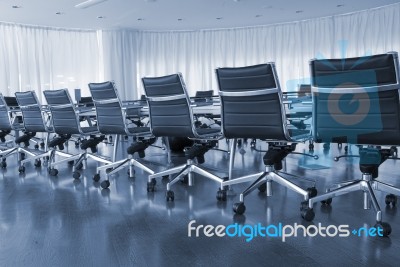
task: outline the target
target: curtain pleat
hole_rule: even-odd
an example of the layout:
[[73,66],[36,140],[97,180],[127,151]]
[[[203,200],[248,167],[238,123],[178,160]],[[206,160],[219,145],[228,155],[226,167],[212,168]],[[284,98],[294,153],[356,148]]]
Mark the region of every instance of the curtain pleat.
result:
[[214,72],[217,67],[236,67],[275,61],[281,85],[284,91],[295,91],[298,84],[309,82],[309,59],[317,58],[351,57],[382,53],[390,51],[400,51],[400,3],[382,7],[348,14],[273,25],[226,29],[185,31],[139,31],[126,29],[122,30],[71,30],[26,26],[0,22],[0,90],[5,95],[10,95],[16,91],[35,90],[42,100],[42,90],[49,89],[70,88],[72,96],[74,88],[80,88],[83,96],[89,94],[87,84],[91,82],[114,81],[123,99],[136,99],[143,93],[141,77],[148,76],[160,76],[179,72],[183,74],[190,95],[194,95],[197,90],[212,90],[216,93],[218,89]]

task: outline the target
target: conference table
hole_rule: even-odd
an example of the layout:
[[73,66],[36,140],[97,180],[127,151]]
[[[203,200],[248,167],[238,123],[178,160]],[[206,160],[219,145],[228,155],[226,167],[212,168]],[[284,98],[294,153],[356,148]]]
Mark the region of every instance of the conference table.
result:
[[[296,135],[309,134],[311,126],[312,110],[312,99],[310,95],[302,95],[300,96],[296,93],[282,93],[282,101],[284,105],[289,130]],[[198,117],[203,116],[212,119],[216,121],[220,121],[221,111],[221,104],[218,96],[214,96],[211,98],[207,98],[207,99],[195,97],[190,97],[192,110],[193,114]],[[132,101],[123,101],[123,107],[126,111],[128,117],[134,118],[137,117],[145,117],[149,115],[149,109],[145,100],[134,100]],[[82,115],[87,114],[95,115],[92,108],[82,112]]]
[[[297,97],[292,93],[283,93],[283,103],[285,107],[286,115],[289,115],[290,117],[301,116],[307,117],[312,115],[312,100],[311,96],[305,96]],[[209,114],[213,115],[217,117],[221,115],[221,104],[218,96],[214,96],[209,99],[190,97],[193,114],[197,115],[200,114]],[[132,114],[139,114],[143,116],[148,116],[148,107],[146,101],[140,100],[134,100],[130,101],[124,101],[122,106]],[[85,113],[85,107],[81,110]],[[90,112],[90,107],[86,111]]]
[[[293,131],[299,130],[299,131],[308,133],[311,127],[312,107],[312,98],[308,95],[300,95],[296,92],[290,93],[282,93],[282,99],[284,106],[289,129]],[[210,98],[194,97],[190,98],[193,115],[194,114],[197,118],[202,116],[219,122],[221,114],[221,106],[220,99],[217,95]],[[123,101],[123,109],[126,111],[127,117],[132,119],[145,117],[149,115],[149,109],[146,100],[132,100],[130,101]],[[77,104],[77,112],[79,116],[86,117],[88,122],[90,123],[92,118],[97,115],[96,114],[93,104],[88,106],[85,104]],[[15,100],[15,102],[9,103],[12,108],[11,110],[14,115],[14,119],[20,116],[20,111]],[[43,105],[43,110],[49,112],[48,106]],[[21,124],[21,122],[15,122],[15,124]]]

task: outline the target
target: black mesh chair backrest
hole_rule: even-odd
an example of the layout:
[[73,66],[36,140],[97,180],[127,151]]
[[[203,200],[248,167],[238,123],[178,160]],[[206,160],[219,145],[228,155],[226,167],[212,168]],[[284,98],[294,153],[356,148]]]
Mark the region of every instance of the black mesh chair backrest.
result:
[[171,75],[159,77],[146,77],[142,78],[144,88],[149,106],[150,122],[152,132],[154,136],[183,137],[194,137],[193,125],[193,118],[189,105],[190,101],[188,97],[184,83],[180,73]]
[[15,92],[16,99],[21,110],[22,114],[24,127],[25,131],[30,132],[46,132],[45,122],[43,119],[41,106],[37,99],[35,92],[31,91],[25,92]]
[[276,74],[274,63],[268,63],[251,66],[234,68],[220,68],[216,69],[222,108],[222,125],[225,138],[250,138],[280,140],[287,140],[289,137],[286,132],[286,122],[285,115],[282,103],[282,94]]
[[124,115],[122,110],[122,106],[116,90],[112,82],[108,81],[109,82],[97,83],[89,83],[89,87],[94,103],[96,109],[98,129],[103,134],[125,134],[125,126]]
[[16,97],[12,96],[4,96],[4,99],[6,104],[9,108],[10,109],[14,109],[19,108],[19,107]]
[[298,93],[298,97],[310,96],[311,94],[311,85],[309,84],[300,84],[299,86]]
[[3,95],[0,92],[0,130],[4,131],[8,131],[12,130],[10,119],[9,109]]
[[328,142],[380,145],[400,145],[400,139],[399,79],[398,60],[398,55],[394,52],[377,55],[353,58],[335,59],[311,60],[310,66],[312,85],[313,107],[313,131],[314,137],[317,141]]
[[43,92],[50,110],[51,114],[52,123],[54,130],[58,134],[79,134],[80,132],[79,123],[77,118],[74,104],[71,99],[67,89],[60,89],[58,90],[46,90]]
[[195,103],[200,103],[205,102],[211,100],[212,100],[213,94],[213,90],[208,90],[206,91],[196,91],[195,97],[194,100]]
[[94,103],[92,97],[81,97],[78,103],[80,105],[88,107],[93,107],[94,105]]

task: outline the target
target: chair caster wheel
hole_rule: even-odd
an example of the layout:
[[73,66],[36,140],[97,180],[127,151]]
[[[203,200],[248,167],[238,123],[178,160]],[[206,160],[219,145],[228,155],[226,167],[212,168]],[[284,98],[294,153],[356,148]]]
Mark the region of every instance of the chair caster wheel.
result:
[[39,145],[37,144],[35,144],[34,147],[36,150],[39,149]]
[[20,174],[25,173],[25,167],[24,166],[20,166],[18,170]]
[[81,170],[83,167],[83,163],[82,162],[78,164],[75,166],[76,171],[77,170]]
[[93,179],[94,182],[99,182],[100,180],[100,174],[95,174],[92,179]]
[[40,161],[42,160],[39,159],[35,160],[34,165],[36,167],[40,167],[42,162]]
[[240,215],[244,214],[244,213],[246,209],[246,207],[243,202],[238,202],[240,203],[234,203],[233,206],[233,210],[236,214]]
[[26,156],[26,154],[22,152],[21,154],[20,152],[20,160],[24,160]]
[[307,207],[308,208],[302,208],[301,211],[301,216],[304,220],[308,221],[312,221],[315,217],[315,213],[314,213],[313,209],[311,209]]
[[226,190],[222,190],[220,188],[217,192],[216,197],[218,201],[226,201],[227,199],[227,194]]
[[107,189],[110,185],[110,184],[109,180],[104,180],[106,181],[101,182],[101,184],[100,184],[103,189]]
[[375,228],[376,228],[379,234],[380,231],[378,230],[382,229],[382,236],[385,237],[389,236],[391,234],[392,230],[391,225],[389,223],[383,222],[378,222],[375,224]]
[[309,144],[309,151],[314,151],[314,144]]
[[387,196],[386,194],[385,201],[386,205],[392,205],[393,207],[396,206],[397,202],[397,196],[393,194],[388,194]]
[[308,207],[308,201],[303,201],[301,202],[300,211],[302,211],[303,209],[307,209]]
[[[0,164],[1,168],[3,168],[3,169],[7,167],[7,165],[6,161],[2,161]],[[3,158],[3,160],[4,160],[4,159]]]
[[72,165],[70,166],[74,165],[74,161],[72,160],[70,161],[68,161],[68,165]]
[[169,189],[166,193],[166,200],[169,201],[174,201],[174,192],[170,190]]
[[51,176],[56,176],[58,174],[58,170],[54,168],[50,169],[48,171]]
[[332,198],[327,198],[329,199],[323,200],[322,199],[321,204],[324,205],[331,205],[332,201]]
[[161,179],[169,179],[169,175],[165,175],[161,177],[163,178]]
[[306,189],[308,192],[309,198],[311,198],[317,196],[317,192],[318,193],[316,188],[314,187],[310,187]]
[[45,147],[45,143],[43,142],[40,143],[40,148],[44,148]]
[[259,192],[265,192],[266,190],[266,183],[261,184],[258,188]]
[[152,181],[148,182],[147,183],[147,192],[154,192],[155,190],[155,183],[153,183],[153,178]]
[[72,173],[74,174],[72,175],[74,179],[79,179],[81,175],[79,172],[76,171]]

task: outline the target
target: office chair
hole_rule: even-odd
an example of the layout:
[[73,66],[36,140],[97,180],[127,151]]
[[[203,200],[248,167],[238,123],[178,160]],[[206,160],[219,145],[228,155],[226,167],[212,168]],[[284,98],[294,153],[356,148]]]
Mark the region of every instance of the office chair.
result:
[[[222,130],[223,134],[226,138],[233,139],[231,146],[231,154],[234,154],[234,150],[236,146],[236,140],[240,138],[251,138],[264,140],[268,141],[268,149],[263,158],[265,166],[265,171],[232,179],[222,184],[229,185],[252,181],[252,184],[240,194],[240,202],[233,204],[233,211],[237,214],[243,214],[246,209],[243,198],[257,188],[262,192],[267,191],[267,196],[272,196],[272,183],[273,181],[302,195],[306,202],[312,196],[317,194],[315,187],[304,189],[293,183],[283,176],[292,176],[281,171],[282,167],[282,161],[290,154],[300,154],[317,158],[316,156],[295,152],[296,144],[296,140],[291,138],[287,129],[287,121],[282,100],[282,94],[276,72],[274,63],[267,63],[252,66],[233,68],[220,68],[216,69],[216,73],[219,87],[219,93],[221,100],[221,110]],[[229,170],[233,168],[233,159],[231,159]]]
[[[37,158],[38,152],[28,148],[29,142],[36,134],[36,132],[46,132],[45,128],[33,127],[29,123],[29,118],[27,123],[23,122],[21,116],[15,114],[15,112],[21,111],[23,115],[26,110],[25,106],[22,107],[17,104],[10,105],[10,101],[11,97],[8,97],[8,104],[4,97],[0,93],[0,110],[1,114],[0,121],[0,129],[4,132],[10,134],[12,130],[16,133],[13,141],[16,145],[10,148],[5,147],[0,153],[2,160],[0,164],[2,168],[7,168],[6,158],[16,153],[18,157],[19,168],[19,172],[21,173],[25,172],[24,162],[29,161],[35,159],[34,165],[37,167],[41,166],[40,160],[36,160]],[[33,157],[25,160],[26,155]],[[19,136],[19,131],[23,132],[23,135]],[[37,106],[40,108],[40,105]]]
[[[22,115],[23,123],[23,130],[26,134],[25,135],[29,137],[34,136],[38,133],[44,133],[46,137],[45,138],[43,144],[44,152],[38,153],[37,152],[23,151],[31,157],[21,160],[19,167],[19,173],[25,173],[25,168],[24,164],[27,162],[34,161],[34,167],[40,167],[42,163],[41,158],[46,160],[50,157],[50,153],[47,150],[47,146],[49,138],[50,133],[52,132],[52,128],[47,126],[46,118],[44,116],[41,105],[38,100],[36,95],[34,91],[27,91],[25,92],[16,92],[15,94],[18,105]],[[38,149],[38,146],[34,148]],[[29,140],[24,141],[28,142]]]
[[[113,156],[111,162],[103,166],[97,167],[96,173],[93,178],[96,182],[100,180],[100,171],[106,170],[107,179],[101,183],[101,188],[108,188],[110,185],[109,176],[119,171],[128,165],[129,169],[129,176],[134,177],[134,171],[133,166],[140,168],[150,174],[154,174],[153,171],[137,160],[133,158],[134,154],[137,153],[141,159],[145,156],[145,149],[151,144],[153,139],[151,135],[149,127],[133,127],[133,125],[129,125],[127,119],[126,120],[127,107],[123,107],[113,82],[108,81],[101,83],[89,83],[89,88],[95,105],[97,125],[100,133],[107,135],[115,135]],[[129,157],[119,161],[115,161],[120,135],[132,136],[139,140],[133,143],[127,150]],[[134,108],[137,109],[141,109],[141,105]]]
[[[381,227],[385,236],[391,233],[391,225],[382,221],[382,213],[374,192],[376,190],[390,193],[386,197],[386,204],[395,206],[397,199],[396,195],[400,195],[400,189],[393,186],[377,180],[379,166],[384,163],[387,159],[394,158],[391,154],[390,148],[381,148],[385,145],[390,146],[400,145],[399,68],[398,55],[395,51],[384,54],[352,58],[337,59],[311,60],[310,65],[313,101],[313,129],[314,139],[319,142],[347,143],[358,145],[359,149],[359,167],[362,174],[360,179],[339,184],[335,189],[328,189],[327,193],[309,199],[309,208],[312,212],[313,204],[321,200],[324,205],[331,204],[332,198],[355,191],[362,191],[364,196],[364,209],[370,209],[371,203],[376,213],[376,227]],[[343,156],[334,158],[337,162]],[[344,155],[354,157],[356,155]]]
[[[48,167],[49,174],[54,176],[58,174],[58,170],[53,167],[65,162],[74,162],[73,167],[73,178],[79,179],[81,175],[79,170],[86,167],[88,157],[102,163],[109,163],[110,160],[95,154],[97,151],[97,145],[104,140],[105,136],[95,136],[99,134],[97,126],[81,126],[79,118],[81,114],[80,115],[71,99],[67,89],[60,89],[58,90],[46,90],[43,92],[49,107],[51,115],[51,120],[54,131],[58,136],[53,142],[54,146],[64,147],[63,143],[67,142],[71,135],[80,135],[82,138],[80,147],[83,151],[79,154],[73,155],[65,153],[61,155],[65,158],[63,159],[50,161]],[[90,148],[92,153],[90,153],[86,150]],[[88,137],[88,140],[83,138]]]
[[[23,116],[19,115],[18,112],[14,112],[20,110],[20,107],[18,102],[15,96],[4,96],[4,99],[7,105],[12,113],[15,113],[13,117],[14,122],[13,125],[18,127],[23,125]],[[34,143],[34,147],[35,149],[39,149],[39,147],[44,148],[45,144],[43,138],[38,137],[35,135],[30,135],[29,133],[25,134],[25,136],[18,139],[19,135],[17,131],[16,140],[19,142],[24,143],[25,147],[29,147],[30,141]]]
[[[11,120],[10,116],[11,116],[9,107],[8,106],[5,101],[4,97],[0,92],[0,125],[1,137],[5,139],[1,140],[6,144],[7,144],[5,138],[8,135],[14,130]],[[6,159],[8,154],[15,150],[12,148],[2,147],[2,149],[0,152],[1,161],[0,164],[1,168],[6,168],[7,164]]]
[[[142,80],[149,107],[150,123],[151,132],[156,137],[181,137],[193,139],[196,141],[194,145],[185,151],[186,160],[186,164],[169,169],[150,175],[149,179],[178,173],[167,185],[166,197],[167,201],[174,201],[174,193],[170,187],[177,182],[183,177],[188,175],[188,185],[193,186],[193,174],[196,173],[220,183],[224,180],[209,172],[199,165],[204,163],[204,155],[209,149],[215,145],[216,141],[221,138],[220,129],[210,128],[195,128],[194,118],[190,104],[190,100],[187,94],[186,87],[181,74],[180,73],[159,77],[144,77]],[[217,193],[221,198],[226,200],[226,190],[221,186]],[[196,158],[198,164],[194,162]],[[153,188],[148,188],[150,192]]]

